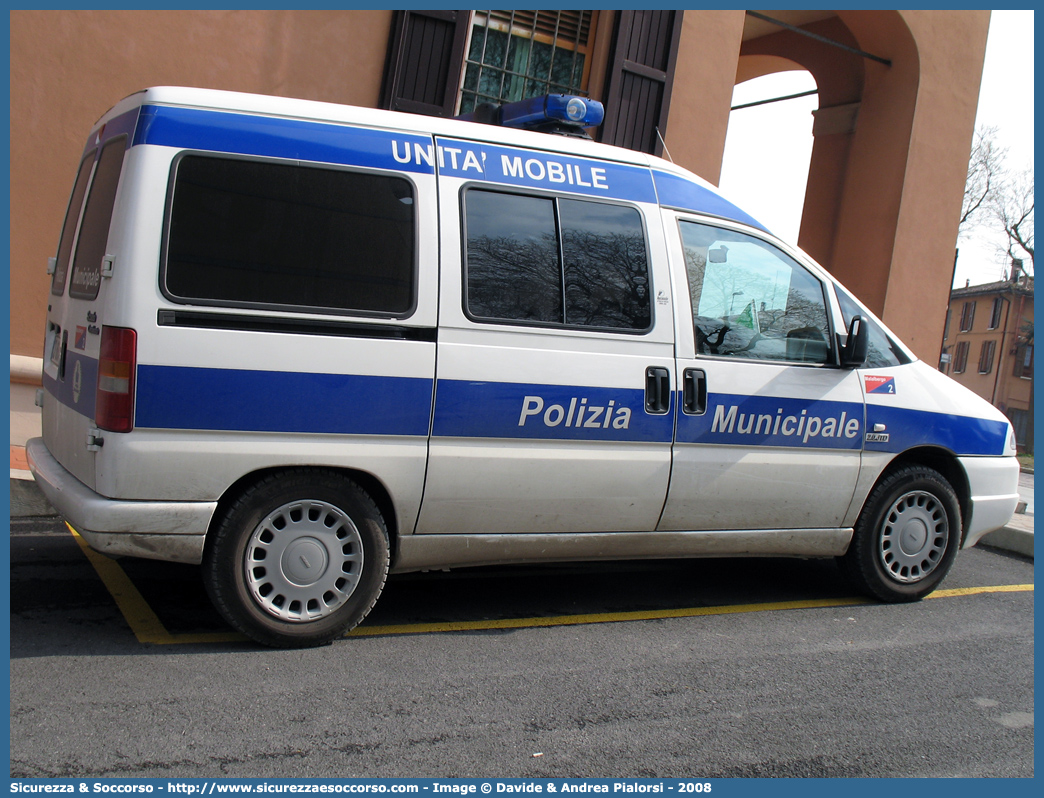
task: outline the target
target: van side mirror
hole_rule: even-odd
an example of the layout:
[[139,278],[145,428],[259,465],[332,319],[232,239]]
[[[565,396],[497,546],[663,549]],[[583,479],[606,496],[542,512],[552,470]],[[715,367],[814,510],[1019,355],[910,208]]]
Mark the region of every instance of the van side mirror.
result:
[[847,341],[841,353],[841,366],[845,368],[858,368],[864,365],[867,359],[869,339],[868,334],[868,325],[864,316],[856,315],[852,319],[848,329]]

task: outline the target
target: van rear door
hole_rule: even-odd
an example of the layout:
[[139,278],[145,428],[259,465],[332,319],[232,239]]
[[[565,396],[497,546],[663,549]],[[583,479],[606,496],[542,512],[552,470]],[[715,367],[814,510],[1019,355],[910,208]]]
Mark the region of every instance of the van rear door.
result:
[[63,466],[92,489],[95,485],[94,438],[92,431],[96,428],[96,397],[103,330],[107,266],[115,254],[109,247],[110,232],[125,155],[130,145],[137,108],[108,121],[91,134],[80,163],[62,230],[54,265],[46,331],[43,382],[44,387],[43,436],[49,450]]

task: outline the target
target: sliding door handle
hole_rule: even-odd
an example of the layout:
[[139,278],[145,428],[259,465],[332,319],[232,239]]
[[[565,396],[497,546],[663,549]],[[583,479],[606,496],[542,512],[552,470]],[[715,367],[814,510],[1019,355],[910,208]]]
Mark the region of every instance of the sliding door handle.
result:
[[706,412],[707,402],[707,384],[705,372],[701,369],[689,368],[683,372],[683,412],[689,415],[701,415]]
[[669,369],[662,367],[649,367],[646,371],[646,411],[651,414],[667,414],[670,409],[670,402],[671,390]]

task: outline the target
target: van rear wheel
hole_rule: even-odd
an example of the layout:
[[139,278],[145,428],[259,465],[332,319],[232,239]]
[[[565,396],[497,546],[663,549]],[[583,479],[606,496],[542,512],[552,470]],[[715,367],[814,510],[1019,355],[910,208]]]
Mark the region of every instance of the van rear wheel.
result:
[[872,490],[856,526],[848,552],[840,559],[840,565],[849,579],[868,593],[888,602],[916,601],[934,590],[949,571],[960,545],[962,525],[960,509],[956,494],[947,480],[932,468],[908,465],[889,474]]
[[373,500],[351,480],[333,472],[311,469],[270,475],[247,489],[231,505],[216,529],[203,561],[204,584],[214,605],[232,626],[258,642],[274,647],[305,647],[326,644],[354,627],[368,614],[384,586],[389,562],[388,532],[384,521]]

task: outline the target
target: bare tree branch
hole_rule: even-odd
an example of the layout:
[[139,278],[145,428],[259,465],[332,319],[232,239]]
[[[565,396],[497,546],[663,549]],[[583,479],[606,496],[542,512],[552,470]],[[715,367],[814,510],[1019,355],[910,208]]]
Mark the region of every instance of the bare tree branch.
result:
[[959,227],[960,235],[965,235],[983,223],[983,216],[1005,173],[1006,148],[1000,147],[996,141],[997,127],[983,126],[976,130],[970,156]]
[[1004,183],[991,199],[993,215],[1004,231],[1008,239],[1007,256],[1029,262],[1030,268],[1027,272],[1033,275],[1034,253],[1034,178],[1032,168],[1027,168],[1008,176]]

